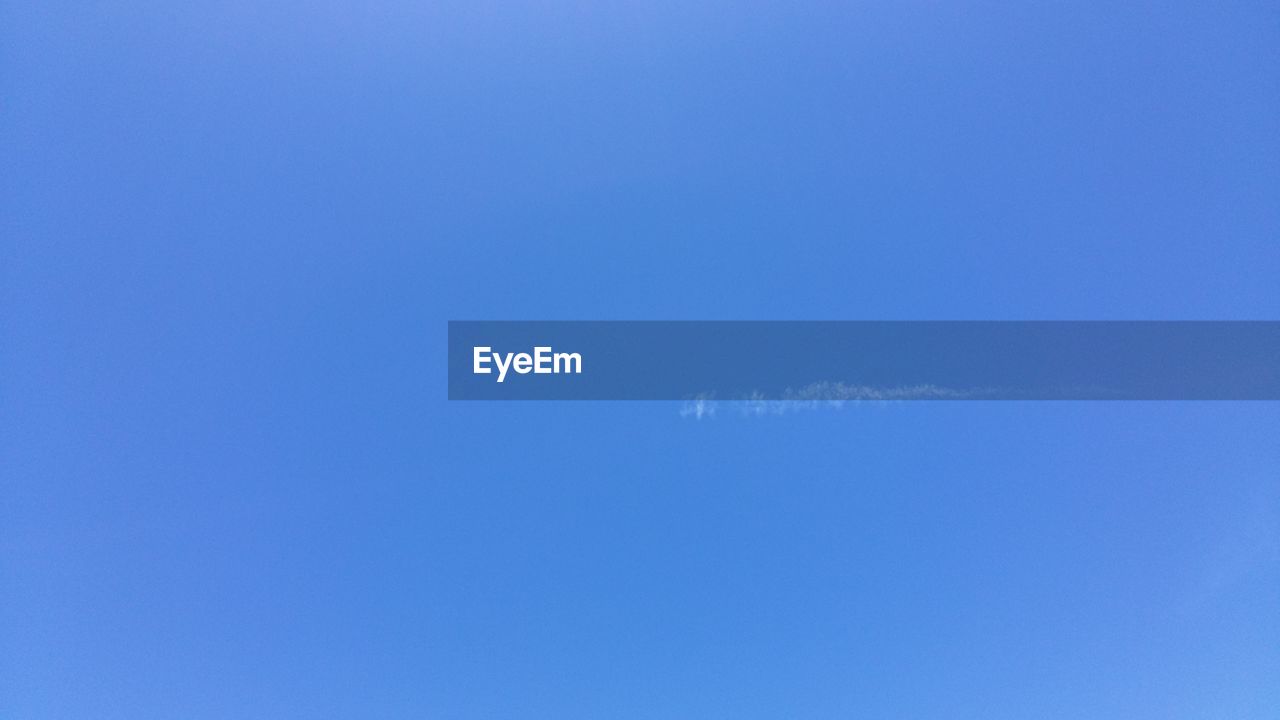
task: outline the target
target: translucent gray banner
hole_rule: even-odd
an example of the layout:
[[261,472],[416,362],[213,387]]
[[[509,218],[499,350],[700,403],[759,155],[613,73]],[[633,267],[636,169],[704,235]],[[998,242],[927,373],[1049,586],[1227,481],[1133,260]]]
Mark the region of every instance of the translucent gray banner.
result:
[[1280,400],[1280,322],[1230,321],[1197,322],[1093,321],[996,322],[988,321],[450,321],[448,328],[448,392],[450,400],[690,400],[697,399],[766,401],[933,400]]

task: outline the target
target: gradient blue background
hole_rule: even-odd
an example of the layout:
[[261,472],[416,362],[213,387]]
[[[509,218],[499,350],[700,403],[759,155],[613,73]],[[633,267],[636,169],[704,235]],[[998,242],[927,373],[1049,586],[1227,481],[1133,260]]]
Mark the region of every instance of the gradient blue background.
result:
[[0,9],[0,716],[8,718],[691,718],[1276,718],[1280,712],[1280,409],[1275,403],[925,403],[760,417],[683,418],[672,403],[449,403],[444,399],[447,319],[1280,319],[1280,15],[1274,3],[824,4],[219,3],[1,3]]

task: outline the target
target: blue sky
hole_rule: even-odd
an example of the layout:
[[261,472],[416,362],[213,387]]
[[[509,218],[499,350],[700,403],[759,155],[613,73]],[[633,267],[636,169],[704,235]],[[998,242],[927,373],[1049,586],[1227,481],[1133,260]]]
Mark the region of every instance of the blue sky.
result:
[[675,403],[450,403],[445,400],[445,323],[451,319],[1275,319],[1280,316],[1280,29],[1271,3],[1166,4],[729,4],[231,4],[201,7],[138,3],[0,5],[0,489],[0,715],[17,718],[438,717],[458,718],[911,717],[1272,718],[1280,714],[1280,409],[1273,403],[913,403],[765,417],[682,418]]

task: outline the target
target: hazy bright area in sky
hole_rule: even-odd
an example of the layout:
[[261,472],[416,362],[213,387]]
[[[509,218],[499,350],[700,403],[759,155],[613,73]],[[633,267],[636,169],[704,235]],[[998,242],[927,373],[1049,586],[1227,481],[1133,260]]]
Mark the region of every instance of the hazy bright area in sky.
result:
[[682,414],[679,403],[449,403],[445,396],[446,321],[456,319],[1280,319],[1280,28],[1275,3],[160,3],[4,2],[0,14],[0,716],[18,718],[438,717],[443,718],[1280,718],[1280,407],[1275,403],[887,403],[767,416]]

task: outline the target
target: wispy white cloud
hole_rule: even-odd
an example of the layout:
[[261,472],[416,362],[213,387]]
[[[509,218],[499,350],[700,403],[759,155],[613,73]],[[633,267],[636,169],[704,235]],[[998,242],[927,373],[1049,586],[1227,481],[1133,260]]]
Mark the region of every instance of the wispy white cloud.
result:
[[708,398],[700,397],[683,403],[679,414],[683,417],[692,417],[698,420],[708,417],[714,417],[716,412],[716,403]]
[[696,418],[714,417],[719,406],[742,416],[783,415],[804,410],[839,409],[848,403],[865,402],[883,403],[895,401],[961,399],[992,396],[992,389],[979,389],[961,390],[926,384],[895,387],[879,387],[833,382],[809,384],[797,390],[788,390],[779,398],[769,398],[757,391],[745,397],[731,400],[716,401],[711,394],[702,395],[685,402],[680,411],[680,416]]

